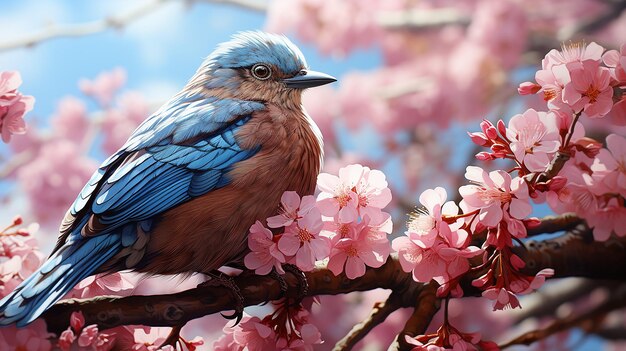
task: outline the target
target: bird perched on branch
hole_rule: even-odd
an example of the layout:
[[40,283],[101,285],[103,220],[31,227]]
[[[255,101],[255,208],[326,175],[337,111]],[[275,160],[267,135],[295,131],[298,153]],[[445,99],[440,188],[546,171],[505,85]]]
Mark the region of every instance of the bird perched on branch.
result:
[[234,36],[231,41],[222,44],[206,59],[186,86],[138,127],[123,146],[97,169],[68,211],[61,225],[57,244],[48,260],[31,276],[0,302],[0,325],[16,324],[23,326],[33,321],[83,279],[96,273],[129,270],[153,274],[210,273],[225,265],[240,265],[246,252],[248,228],[257,220],[262,220],[276,213],[282,193],[290,189],[304,195],[313,193],[322,158],[322,139],[317,127],[301,106],[301,96],[303,89],[334,82],[334,77],[309,70],[301,51],[285,37],[261,32],[244,32]]

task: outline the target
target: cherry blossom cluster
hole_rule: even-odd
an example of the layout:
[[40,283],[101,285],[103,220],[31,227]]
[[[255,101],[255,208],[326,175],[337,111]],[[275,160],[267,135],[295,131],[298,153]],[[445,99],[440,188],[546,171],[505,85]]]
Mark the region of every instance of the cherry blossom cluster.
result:
[[[327,266],[336,276],[344,272],[350,280],[364,275],[367,266],[375,268],[382,266],[389,256],[391,249],[387,236],[392,230],[391,215],[383,211],[392,199],[384,173],[358,164],[354,164],[339,169],[338,176],[325,173],[319,174],[317,183],[319,191],[317,198],[310,195],[301,198],[295,191],[287,191],[281,197],[280,214],[267,219],[267,228],[260,220],[251,226],[248,241],[250,252],[243,258],[246,267],[262,275],[275,271],[284,275],[283,264],[293,264],[303,271],[310,271],[315,268],[316,261],[327,260]],[[262,319],[255,317],[247,318],[229,334],[220,340],[216,349],[231,350],[240,350],[247,346],[251,350],[278,350],[287,349],[310,350],[314,344],[322,343],[320,334],[315,326],[307,321],[308,312],[299,305],[295,308],[284,300],[274,313]]]
[[[33,236],[39,228],[37,224],[32,224],[26,227],[22,226],[23,220],[20,216],[16,216],[10,225],[0,231],[0,297],[6,296],[35,271],[43,262],[44,256],[39,250],[37,241]],[[49,339],[54,335],[47,332],[45,322],[39,320],[24,328],[9,327],[0,329],[0,350],[15,350],[20,349],[38,351],[48,351],[53,346]]]
[[301,198],[296,192],[286,191],[281,198],[280,214],[267,219],[267,226],[279,232],[275,234],[258,220],[250,229],[248,244],[251,252],[246,255],[244,262],[249,269],[253,269],[258,274],[268,274],[274,269],[280,273],[285,273],[281,265],[285,263],[294,264],[303,271],[311,271],[315,266],[315,262],[329,258],[328,267],[336,276],[344,271],[349,278],[353,279],[363,275],[367,266],[376,268],[384,264],[391,250],[387,236],[392,230],[391,215],[381,210],[391,202],[391,194],[383,172],[356,164],[339,169],[339,176],[324,173],[318,176],[318,187],[320,191],[317,199],[309,194]]
[[[167,345],[161,346],[165,341],[169,333],[170,328],[130,327],[121,327],[110,329],[105,333],[99,332],[97,325],[93,325],[85,326],[85,319],[81,312],[73,312],[70,318],[70,325],[59,337],[57,346],[61,351],[79,350],[107,351],[113,348],[136,351],[176,351],[175,347],[171,345]],[[198,337],[188,341],[179,337],[179,343],[183,345],[187,351],[194,351],[204,343],[202,339]]]
[[448,323],[444,323],[444,325],[439,328],[436,333],[423,335],[413,338],[406,336],[406,341],[409,345],[413,345],[411,351],[433,351],[456,350],[479,351],[495,351],[500,349],[494,342],[481,340],[480,333],[462,333]]
[[19,72],[13,71],[4,71],[0,73],[0,133],[3,142],[8,143],[11,139],[11,135],[18,134],[24,134],[26,131],[26,124],[23,118],[26,113],[32,110],[35,99],[31,96],[24,95],[16,89],[23,83]]
[[458,285],[458,279],[471,268],[468,259],[482,254],[483,250],[471,245],[471,237],[468,231],[469,227],[465,222],[463,216],[459,216],[459,208],[453,201],[447,201],[447,194],[444,188],[439,187],[434,189],[428,189],[421,194],[419,199],[424,208],[416,211],[408,223],[408,229],[403,236],[394,239],[392,245],[394,250],[398,252],[399,260],[404,271],[412,273],[414,281],[427,283],[434,279],[440,286],[438,293],[442,296],[447,295],[449,291],[454,296],[462,296],[462,291]]
[[309,322],[309,312],[299,305],[282,304],[274,313],[263,318],[255,317],[246,315],[236,327],[224,327],[224,335],[213,344],[213,349],[217,351],[275,351],[290,350],[313,351],[315,346],[323,343],[321,335],[316,326]]
[[558,110],[567,114],[582,114],[589,118],[601,118],[605,116],[612,110],[614,103],[618,105],[613,112],[613,123],[619,125],[626,125],[626,110],[624,106],[623,89],[626,84],[626,75],[624,71],[626,60],[626,47],[622,45],[621,52],[611,50],[603,55],[605,48],[593,42],[588,45],[581,43],[564,45],[561,51],[554,49],[549,52],[542,61],[542,69],[538,71],[535,76],[537,83],[527,82],[521,84],[518,90],[522,95],[537,93],[541,93],[549,108],[553,110]]
[[[528,276],[522,271],[526,264],[512,249],[517,245],[522,245],[528,229],[538,224],[537,219],[529,217],[532,211],[531,201],[542,202],[547,201],[556,212],[575,212],[587,221],[597,240],[607,240],[612,233],[621,236],[626,235],[626,209],[623,204],[626,191],[626,174],[623,169],[626,159],[626,138],[612,133],[607,138],[607,150],[599,142],[585,136],[579,117],[601,118],[623,105],[625,50],[605,52],[600,45],[566,45],[562,51],[552,50],[546,55],[536,76],[537,83],[521,83],[519,90],[521,94],[542,93],[550,110],[546,112],[530,109],[511,118],[507,125],[501,119],[495,124],[485,120],[481,124],[481,132],[468,133],[473,143],[491,149],[476,155],[479,160],[509,159],[516,163],[509,171],[499,170],[488,172],[477,166],[468,166],[464,177],[471,182],[458,188],[462,199],[458,206],[447,199],[444,188],[429,189],[421,194],[420,203],[425,207],[417,211],[409,221],[406,235],[394,240],[393,244],[404,270],[412,273],[417,282],[427,282],[433,279],[439,284],[438,296],[461,297],[463,293],[457,281],[470,272],[481,272],[480,276],[472,281],[472,285],[481,290],[484,297],[494,301],[493,310],[520,307],[517,295],[530,293],[540,287],[555,272],[551,269],[543,269],[534,276]],[[461,348],[457,343],[468,344],[462,348],[475,349],[479,338],[452,330],[447,317],[438,333],[409,339],[415,350]],[[621,111],[614,111],[612,122],[620,125],[623,118]],[[471,242],[483,242],[481,249],[470,246]],[[482,260],[472,258],[481,254]]]
[[108,351],[114,346],[115,336],[112,334],[98,332],[98,326],[94,324],[85,327],[85,320],[81,312],[73,312],[70,318],[70,327],[61,333],[59,337],[58,346],[61,351],[69,351],[75,345],[82,349],[89,349],[97,351]]

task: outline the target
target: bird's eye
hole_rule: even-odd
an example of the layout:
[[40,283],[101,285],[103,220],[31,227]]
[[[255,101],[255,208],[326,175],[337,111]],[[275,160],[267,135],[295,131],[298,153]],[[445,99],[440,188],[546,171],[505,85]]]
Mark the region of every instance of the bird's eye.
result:
[[263,64],[257,64],[252,67],[251,72],[252,74],[256,79],[263,80],[269,79],[271,75],[271,71],[269,67]]

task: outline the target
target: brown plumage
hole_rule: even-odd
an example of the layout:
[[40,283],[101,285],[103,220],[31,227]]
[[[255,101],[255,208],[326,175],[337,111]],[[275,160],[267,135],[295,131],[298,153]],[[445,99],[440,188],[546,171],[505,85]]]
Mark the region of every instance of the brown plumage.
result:
[[189,201],[163,214],[149,235],[144,258],[137,265],[136,270],[158,274],[168,274],[184,272],[210,272],[225,264],[239,261],[246,250],[248,229],[257,220],[264,220],[277,212],[280,198],[284,191],[292,190],[304,195],[313,193],[322,158],[322,139],[316,124],[300,109],[293,109],[269,103],[266,110],[253,114],[252,118],[235,136],[242,146],[262,145],[260,152],[250,159],[238,163],[230,173],[232,184]]

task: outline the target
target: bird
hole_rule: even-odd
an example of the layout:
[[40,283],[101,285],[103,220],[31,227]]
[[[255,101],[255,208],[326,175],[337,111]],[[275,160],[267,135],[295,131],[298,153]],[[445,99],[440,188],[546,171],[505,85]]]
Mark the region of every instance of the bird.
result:
[[70,291],[79,282],[90,275],[127,270],[154,275],[212,273],[224,266],[241,267],[247,248],[247,234],[252,223],[278,213],[281,195],[286,191],[295,191],[302,195],[313,194],[323,158],[323,140],[319,129],[302,106],[302,94],[305,89],[335,82],[335,78],[327,74],[310,70],[301,51],[286,36],[256,31],[235,33],[230,40],[219,45],[203,62],[184,88],[138,126],[123,146],[102,163],[83,188],[62,220],[56,245],[43,265],[0,302],[0,325],[24,326],[32,322]]

